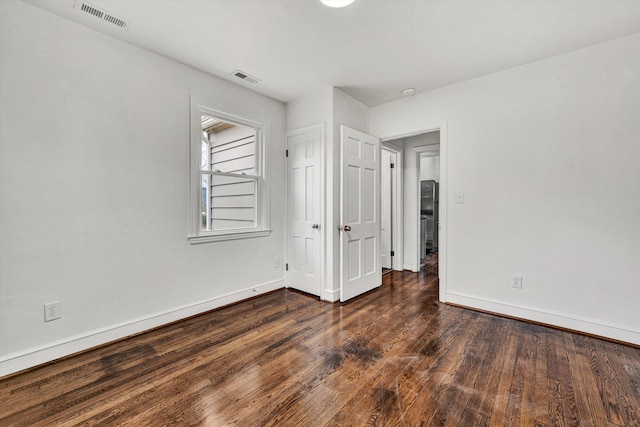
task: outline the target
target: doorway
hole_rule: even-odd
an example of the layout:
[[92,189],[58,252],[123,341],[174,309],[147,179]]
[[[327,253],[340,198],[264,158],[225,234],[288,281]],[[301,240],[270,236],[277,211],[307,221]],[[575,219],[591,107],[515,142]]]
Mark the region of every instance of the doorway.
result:
[[427,268],[424,257],[420,259],[420,218],[421,214],[420,197],[420,161],[423,153],[439,157],[439,194],[438,217],[438,251],[428,259],[428,266],[433,271],[436,267],[439,281],[439,301],[446,302],[447,293],[446,280],[447,272],[446,268],[447,222],[447,177],[446,168],[447,164],[446,149],[447,138],[446,123],[428,124],[420,128],[408,129],[386,135],[379,135],[385,147],[394,147],[400,151],[400,157],[404,162],[404,166],[401,170],[402,182],[402,230],[398,233],[401,237],[403,250],[402,269],[418,272],[423,268]]

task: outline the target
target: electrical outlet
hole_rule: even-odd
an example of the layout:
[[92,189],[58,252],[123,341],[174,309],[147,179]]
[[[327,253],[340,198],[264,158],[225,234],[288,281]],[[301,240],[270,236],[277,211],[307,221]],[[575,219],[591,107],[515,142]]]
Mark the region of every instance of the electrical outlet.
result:
[[274,257],[274,268],[278,269],[281,268],[281,262],[280,257]]
[[60,300],[55,302],[49,303],[44,305],[44,321],[47,322],[61,318],[61,304]]
[[519,275],[512,275],[511,282],[511,286],[514,288],[518,289],[522,289],[523,280],[523,276]]

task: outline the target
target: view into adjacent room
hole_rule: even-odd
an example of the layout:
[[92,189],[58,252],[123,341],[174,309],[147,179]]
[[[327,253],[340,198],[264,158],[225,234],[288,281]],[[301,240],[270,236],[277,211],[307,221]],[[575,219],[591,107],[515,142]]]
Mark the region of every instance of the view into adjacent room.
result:
[[439,147],[431,151],[420,154],[420,247],[421,269],[437,275],[438,270],[439,228],[439,200],[440,164]]
[[383,274],[393,270],[410,270],[416,272],[428,268],[430,273],[438,273],[438,253],[440,245],[439,227],[440,213],[440,131],[431,131],[403,138],[394,139],[385,141],[382,148],[381,203],[381,262]]

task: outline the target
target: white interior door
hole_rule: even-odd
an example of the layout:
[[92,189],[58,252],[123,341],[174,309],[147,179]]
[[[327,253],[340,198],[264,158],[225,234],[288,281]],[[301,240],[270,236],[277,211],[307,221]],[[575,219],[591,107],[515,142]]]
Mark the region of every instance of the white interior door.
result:
[[392,188],[392,176],[391,172],[392,156],[391,152],[383,148],[381,151],[381,226],[381,247],[380,251],[381,257],[381,268],[392,268],[392,259],[391,257],[392,243],[391,239],[392,235],[391,230],[392,226],[391,222],[392,204],[391,192]]
[[340,245],[341,301],[345,301],[380,286],[382,282],[380,262],[380,170],[381,166],[380,155],[380,144],[378,138],[341,125],[341,168]]
[[313,127],[289,133],[287,137],[288,147],[288,256],[287,286],[319,297],[321,293],[321,262],[322,258],[321,231],[321,139],[322,135],[319,127]]

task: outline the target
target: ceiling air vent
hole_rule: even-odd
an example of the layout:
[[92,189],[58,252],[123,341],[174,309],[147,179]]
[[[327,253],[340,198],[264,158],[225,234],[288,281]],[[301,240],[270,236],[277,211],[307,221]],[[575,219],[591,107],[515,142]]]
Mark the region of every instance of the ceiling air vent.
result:
[[259,79],[239,70],[237,70],[231,73],[231,74],[247,82],[254,83],[254,84],[259,82],[261,80]]
[[85,13],[89,14],[97,18],[124,29],[128,28],[128,23],[124,20],[115,16],[112,14],[104,10],[83,1],[79,0],[75,2],[74,7]]

